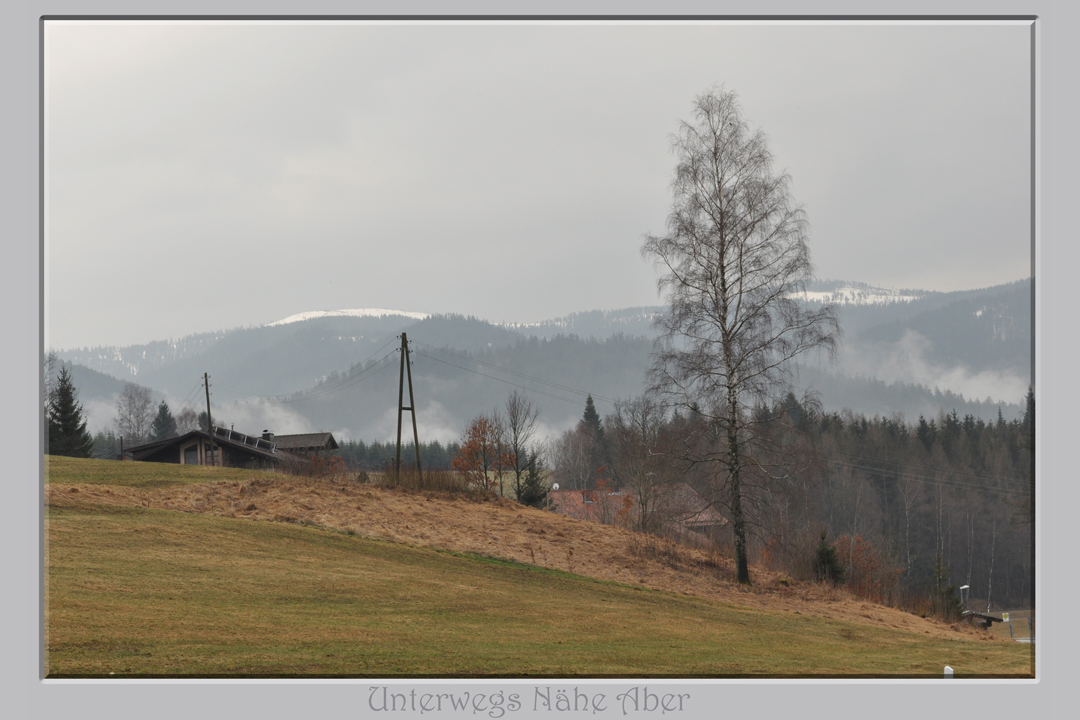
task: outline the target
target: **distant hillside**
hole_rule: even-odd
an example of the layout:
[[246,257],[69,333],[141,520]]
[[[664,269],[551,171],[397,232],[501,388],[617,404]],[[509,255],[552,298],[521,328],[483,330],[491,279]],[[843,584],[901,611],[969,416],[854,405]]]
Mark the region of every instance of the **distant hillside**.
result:
[[[467,352],[426,342],[427,334],[410,327],[412,378],[421,435],[426,440],[437,439],[444,442],[460,438],[469,420],[502,404],[513,390],[525,391],[541,411],[540,421],[554,431],[569,426],[582,415],[586,394],[592,392],[602,413],[614,408],[605,398],[618,399],[640,394],[644,389],[644,373],[652,347],[646,339],[618,336],[601,341],[562,336],[546,339],[517,337],[516,342]],[[281,402],[239,398],[219,411],[223,417],[276,412],[281,422],[289,422],[289,414],[301,416],[315,429],[335,430],[347,437],[382,441],[395,436],[397,417],[399,355],[393,354],[381,361],[344,369],[306,392],[283,398]]]
[[[873,327],[909,323],[921,315],[946,308],[955,304],[1008,296],[1011,313],[1017,316],[1024,315],[1030,323],[1030,280],[1023,280],[1012,283],[969,291],[939,292],[904,290],[890,291],[913,299],[903,302],[854,303],[839,303],[837,307],[842,326],[846,334],[845,341],[876,339],[862,334]],[[838,286],[858,286],[858,283],[837,283]],[[881,292],[881,289],[864,287],[873,292]],[[1020,291],[1026,288],[1026,295]],[[832,283],[823,287],[831,288]]]
[[407,316],[392,315],[369,317],[324,317],[278,325],[236,329],[210,336],[195,336],[176,342],[177,352],[169,353],[165,343],[87,351],[61,351],[57,354],[66,361],[74,361],[119,377],[138,378],[139,382],[180,397],[187,395],[191,387],[202,383],[203,373],[209,373],[218,384],[244,389],[248,393],[262,395],[285,394],[310,387],[329,373],[362,361],[416,320]]
[[816,281],[811,284],[803,298],[810,302],[824,304],[866,306],[864,305],[878,306],[896,303],[906,303],[926,296],[927,292],[915,290],[901,290],[877,287],[863,283],[844,281]]
[[604,311],[598,310],[574,313],[562,317],[530,324],[509,324],[504,326],[518,331],[525,335],[548,339],[561,335],[575,335],[585,338],[603,339],[618,334],[633,336],[654,337],[656,333],[653,327],[653,320],[656,315],[664,310],[663,306],[647,306]]
[[966,397],[962,394],[923,385],[894,381],[888,382],[872,377],[860,375],[851,376],[814,368],[803,368],[800,373],[800,388],[812,388],[818,395],[824,409],[828,411],[848,410],[871,418],[875,416],[888,417],[901,413],[910,423],[921,415],[934,420],[941,412],[948,413],[954,410],[962,417],[968,415],[990,422],[995,421],[999,408],[1005,421],[1019,420],[1023,414],[1022,395],[991,400]]
[[117,378],[134,378],[152,368],[163,368],[184,359],[202,354],[222,338],[236,330],[200,333],[175,340],[164,340],[122,347],[104,346],[58,350],[57,354],[62,359]]
[[80,401],[87,399],[98,399],[111,397],[117,395],[122,391],[126,381],[118,379],[112,376],[92,369],[77,363],[62,361],[56,364],[51,375],[54,381],[62,367],[66,367],[71,377],[73,384],[77,388]]
[[[362,314],[358,311],[300,313],[305,319],[121,348],[63,351],[59,357],[86,369],[75,378],[83,399],[99,423],[110,421],[124,379],[134,379],[177,404],[203,409],[202,373],[209,373],[216,419],[250,433],[269,428],[279,433],[334,430],[346,438],[385,440],[396,432],[400,332],[406,331],[411,341],[418,421],[426,439],[456,440],[474,415],[491,410],[515,389],[527,390],[539,408],[547,432],[556,432],[580,418],[586,393],[592,393],[602,414],[612,411],[612,401],[642,393],[652,350],[652,319],[662,308],[655,306],[579,313],[531,325],[498,326],[478,318],[449,315]],[[802,372],[802,384],[818,389],[827,409],[849,409],[871,415],[936,416],[942,409],[994,420],[1000,404],[1007,420],[1017,416],[1030,379],[1030,281],[965,292],[890,291],[850,282],[832,281],[811,288],[843,299],[836,309],[845,334],[836,364],[808,363]]]
[[1023,281],[984,290],[945,294],[929,302],[911,303],[917,314],[907,318],[898,317],[860,330],[856,342],[883,343],[899,343],[911,331],[928,340],[925,357],[928,361],[939,364],[959,364],[982,370],[1005,370],[1021,373],[1029,373],[1032,349],[1031,296],[1031,282]]

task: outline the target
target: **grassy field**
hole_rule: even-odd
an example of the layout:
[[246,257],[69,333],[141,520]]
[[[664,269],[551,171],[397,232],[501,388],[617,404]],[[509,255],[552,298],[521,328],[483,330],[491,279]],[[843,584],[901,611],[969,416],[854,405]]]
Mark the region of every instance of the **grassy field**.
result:
[[[624,585],[488,558],[371,540],[320,527],[89,503],[77,493],[56,493],[47,511],[47,676],[52,677],[315,677],[427,677],[602,677],[851,676],[940,677],[944,665],[952,666],[959,677],[1031,677],[1031,647],[1017,643],[941,639],[799,614],[744,608],[714,601]],[[178,467],[162,470],[138,463],[54,463],[50,470],[52,482],[121,484],[202,482],[245,471]]]
[[219,481],[244,481],[268,473],[231,468],[189,465],[107,461],[103,460],[82,460],[73,458],[45,456],[46,481],[80,484],[110,485],[141,488],[158,488]]

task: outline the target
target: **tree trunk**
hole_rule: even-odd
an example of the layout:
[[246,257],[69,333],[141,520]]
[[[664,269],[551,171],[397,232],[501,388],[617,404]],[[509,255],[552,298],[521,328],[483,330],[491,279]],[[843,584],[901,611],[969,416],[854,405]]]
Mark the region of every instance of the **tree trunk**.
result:
[[738,440],[738,408],[735,396],[729,393],[728,426],[727,430],[728,442],[728,464],[730,487],[732,521],[737,570],[737,582],[749,585],[750,581],[748,566],[747,541],[745,522],[741,506],[740,463]]
[[974,512],[969,510],[969,548],[968,566],[966,582],[970,587],[972,575],[974,542]]
[[986,613],[990,612],[991,601],[992,579],[996,541],[997,531],[996,526],[997,516],[995,512],[992,517],[992,538],[990,558],[990,563],[988,576],[987,597],[987,604]]

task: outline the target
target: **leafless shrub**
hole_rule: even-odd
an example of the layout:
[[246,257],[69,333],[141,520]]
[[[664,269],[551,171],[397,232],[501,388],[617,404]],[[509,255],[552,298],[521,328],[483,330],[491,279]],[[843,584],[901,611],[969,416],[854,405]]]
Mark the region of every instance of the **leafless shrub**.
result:
[[457,494],[473,497],[493,495],[491,491],[476,487],[470,483],[465,475],[459,472],[444,470],[427,470],[422,473],[418,472],[414,464],[403,463],[398,473],[388,466],[382,473],[364,474],[368,483],[415,492],[431,492]]

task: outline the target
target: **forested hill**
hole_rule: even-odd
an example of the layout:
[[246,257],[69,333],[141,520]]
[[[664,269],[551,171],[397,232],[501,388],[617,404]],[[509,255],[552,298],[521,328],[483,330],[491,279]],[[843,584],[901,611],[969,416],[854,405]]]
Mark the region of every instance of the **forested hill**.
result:
[[456,315],[441,315],[418,320],[402,315],[355,317],[319,317],[299,322],[238,329],[126,347],[104,347],[58,351],[59,358],[121,379],[132,381],[174,394],[182,394],[207,371],[225,382],[261,395],[287,394],[310,387],[333,372],[341,372],[363,361],[407,329],[433,343],[470,351],[513,343],[523,335],[475,318]]
[[183,337],[177,340],[163,340],[127,346],[98,346],[58,350],[58,356],[64,360],[121,379],[128,380],[155,368],[162,369],[182,360],[200,355],[205,352],[221,339],[239,329],[199,333]]
[[603,339],[618,334],[633,336],[653,337],[656,333],[652,323],[657,314],[663,311],[663,306],[647,306],[603,311],[599,310],[572,313],[562,317],[530,324],[509,324],[504,327],[516,330],[527,336],[535,336],[542,339],[550,339],[559,335],[576,335],[583,338]]
[[[517,338],[514,343],[470,352],[426,343],[424,334],[410,330],[412,383],[416,399],[417,418],[422,436],[445,442],[459,438],[469,420],[502,404],[513,390],[525,391],[541,410],[540,421],[554,431],[571,425],[580,417],[587,394],[591,393],[603,412],[613,410],[612,400],[638,395],[644,391],[644,374],[653,345],[647,339],[618,336],[600,341],[560,335],[549,340]],[[323,428],[348,429],[348,437],[376,440],[386,440],[396,432],[399,360],[396,354],[331,377],[308,392],[291,396],[284,405]],[[225,416],[231,411],[227,406],[221,412]]]
[[[383,439],[396,430],[398,339],[403,330],[413,343],[413,371],[419,420],[433,439],[455,439],[472,416],[498,405],[511,390],[527,388],[543,411],[542,422],[556,430],[580,416],[585,393],[592,393],[602,414],[611,411],[611,401],[641,394],[651,351],[651,317],[660,308],[644,307],[616,311],[579,313],[533,326],[499,326],[474,317],[435,315],[420,319],[403,315],[317,317],[291,323],[210,333],[137,346],[59,351],[60,359],[105,375],[75,375],[82,399],[93,408],[91,430],[108,426],[120,381],[136,381],[176,404],[203,409],[202,373],[210,374],[212,402],[238,429],[289,432],[329,429],[353,438]],[[817,389],[826,408],[886,417],[901,411],[909,419],[953,411],[992,421],[1000,406],[1007,420],[1017,417],[1030,379],[1030,282],[1024,281],[987,289],[957,293],[907,293],[901,302],[840,305],[839,316],[845,335],[837,363],[802,368],[799,384]],[[847,296],[863,299],[883,296],[879,290],[861,285]]]
[[843,309],[841,317],[855,334],[854,343],[900,343],[908,333],[914,332],[926,339],[925,360],[942,365],[961,364],[977,370],[1011,371],[1026,374],[1030,371],[1032,343],[1032,286],[1028,280],[1014,283],[983,290],[943,294],[913,302],[907,308],[895,308],[888,319],[880,315],[872,325],[857,316],[860,310],[856,308]]

